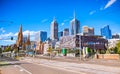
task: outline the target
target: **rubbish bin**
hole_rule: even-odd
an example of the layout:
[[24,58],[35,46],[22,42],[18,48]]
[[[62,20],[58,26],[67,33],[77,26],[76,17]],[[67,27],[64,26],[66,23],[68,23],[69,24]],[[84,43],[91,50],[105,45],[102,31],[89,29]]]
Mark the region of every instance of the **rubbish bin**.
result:
[[67,49],[63,48],[62,51],[62,53],[65,57],[67,54]]

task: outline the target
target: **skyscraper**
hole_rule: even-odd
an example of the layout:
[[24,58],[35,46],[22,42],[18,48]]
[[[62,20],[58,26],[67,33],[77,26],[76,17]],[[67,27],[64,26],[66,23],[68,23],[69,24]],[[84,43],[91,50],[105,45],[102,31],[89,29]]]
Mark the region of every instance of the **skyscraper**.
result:
[[79,33],[80,33],[80,21],[76,19],[76,16],[74,12],[74,17],[72,21],[70,22],[71,26],[71,35],[75,35]]
[[64,36],[63,35],[63,31],[59,32],[58,33],[58,37],[60,41],[60,37]]
[[67,28],[65,28],[63,32],[63,36],[68,36],[69,34],[69,29]]
[[47,40],[47,32],[43,31],[40,31],[36,33],[35,36],[35,41],[38,41],[36,42],[40,41],[45,42],[43,41]]
[[86,36],[93,36],[94,34],[94,28],[86,26],[83,26],[83,35]]
[[106,26],[105,25],[102,29],[101,27],[101,36],[105,37],[107,39],[111,39],[112,37],[111,31],[109,27],[109,25]]
[[51,23],[51,39],[54,40],[58,40],[58,24],[55,18],[54,18],[52,22]]

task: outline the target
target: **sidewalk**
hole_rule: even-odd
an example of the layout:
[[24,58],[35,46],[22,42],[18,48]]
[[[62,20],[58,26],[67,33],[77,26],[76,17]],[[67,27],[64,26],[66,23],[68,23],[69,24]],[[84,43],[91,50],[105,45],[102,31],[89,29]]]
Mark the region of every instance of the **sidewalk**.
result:
[[52,60],[64,62],[68,62],[81,63],[95,64],[101,65],[110,66],[116,67],[120,67],[120,60],[112,60],[98,59],[90,59],[80,60],[80,57],[72,57],[62,56],[64,57],[60,56],[56,56],[51,58],[50,56],[36,55],[35,58],[45,59],[50,60]]
[[9,62],[14,61],[19,61],[16,59],[14,59],[10,57],[2,56],[4,57],[0,57],[0,67],[5,66],[11,65],[13,64]]

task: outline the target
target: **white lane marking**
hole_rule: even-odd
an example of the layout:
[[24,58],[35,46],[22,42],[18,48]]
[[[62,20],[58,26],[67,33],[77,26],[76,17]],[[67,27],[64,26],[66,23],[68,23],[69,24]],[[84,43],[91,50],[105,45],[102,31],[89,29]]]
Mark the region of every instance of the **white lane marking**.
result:
[[14,67],[17,67],[17,65],[14,65]]
[[[26,59],[26,61],[30,62],[30,63],[32,62],[34,64],[34,63],[37,63],[37,64],[43,64],[48,66],[58,66],[56,67],[57,68],[57,67],[62,67],[63,68],[62,63],[64,63],[64,68],[70,69],[74,71],[78,71],[79,72],[79,71],[86,72],[86,70],[88,70],[87,72],[91,72],[91,73],[97,73],[97,72],[100,72],[101,73],[102,72],[102,73],[106,73],[107,72],[109,74],[110,72],[108,71],[108,69],[111,70],[112,73],[111,74],[113,73],[114,74],[114,73],[120,73],[119,71],[119,68],[118,67],[104,66],[103,65],[96,65],[96,64],[93,64],[91,65],[91,64],[86,64],[84,63],[84,64],[80,64],[79,65],[75,63],[65,64],[65,63],[67,63],[67,62],[63,62],[61,63],[61,62],[58,62],[58,61],[52,61],[52,60],[48,60],[46,61],[46,60],[43,61],[42,59],[41,60],[38,60],[37,59],[33,61],[30,61],[30,60]],[[90,66],[90,69],[87,67]],[[98,68],[97,69],[95,68],[97,66]],[[57,65],[53,64],[56,63]],[[74,67],[77,67],[77,68],[74,68]],[[78,69],[78,68],[81,68],[81,69]],[[114,70],[111,69],[114,68]],[[70,67],[67,66],[69,65]],[[103,70],[104,72],[102,72]],[[108,68],[108,69],[105,68]],[[37,62],[37,61],[39,61]],[[79,66],[81,66],[79,67]],[[82,68],[82,67],[84,67]],[[104,67],[102,68],[102,67]],[[85,69],[85,68],[87,68]],[[78,70],[80,70],[78,71]],[[91,70],[89,71],[89,70]],[[32,58],[31,58],[32,59]],[[24,60],[25,61],[25,60]],[[77,66],[76,65],[77,65]],[[73,68],[73,69],[72,69]],[[93,71],[94,70],[94,71]]]
[[[27,62],[37,65],[45,66],[51,68],[63,70],[70,72],[72,72],[80,74],[86,74],[88,73],[80,72],[79,72],[71,70],[66,69],[66,67],[61,67],[63,68],[53,66],[49,66],[44,64],[39,64],[28,61]],[[69,68],[69,67],[68,66],[68,68]]]
[[20,71],[24,71],[28,73],[29,74],[33,74],[24,68],[18,65],[13,66],[16,67],[20,68]]
[[20,69],[20,71],[25,71],[22,69]]

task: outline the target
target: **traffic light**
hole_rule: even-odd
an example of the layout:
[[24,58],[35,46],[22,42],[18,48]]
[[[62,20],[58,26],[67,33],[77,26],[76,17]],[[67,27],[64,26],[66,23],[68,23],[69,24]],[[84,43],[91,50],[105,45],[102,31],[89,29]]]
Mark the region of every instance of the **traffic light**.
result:
[[11,37],[11,40],[13,40],[13,37]]

